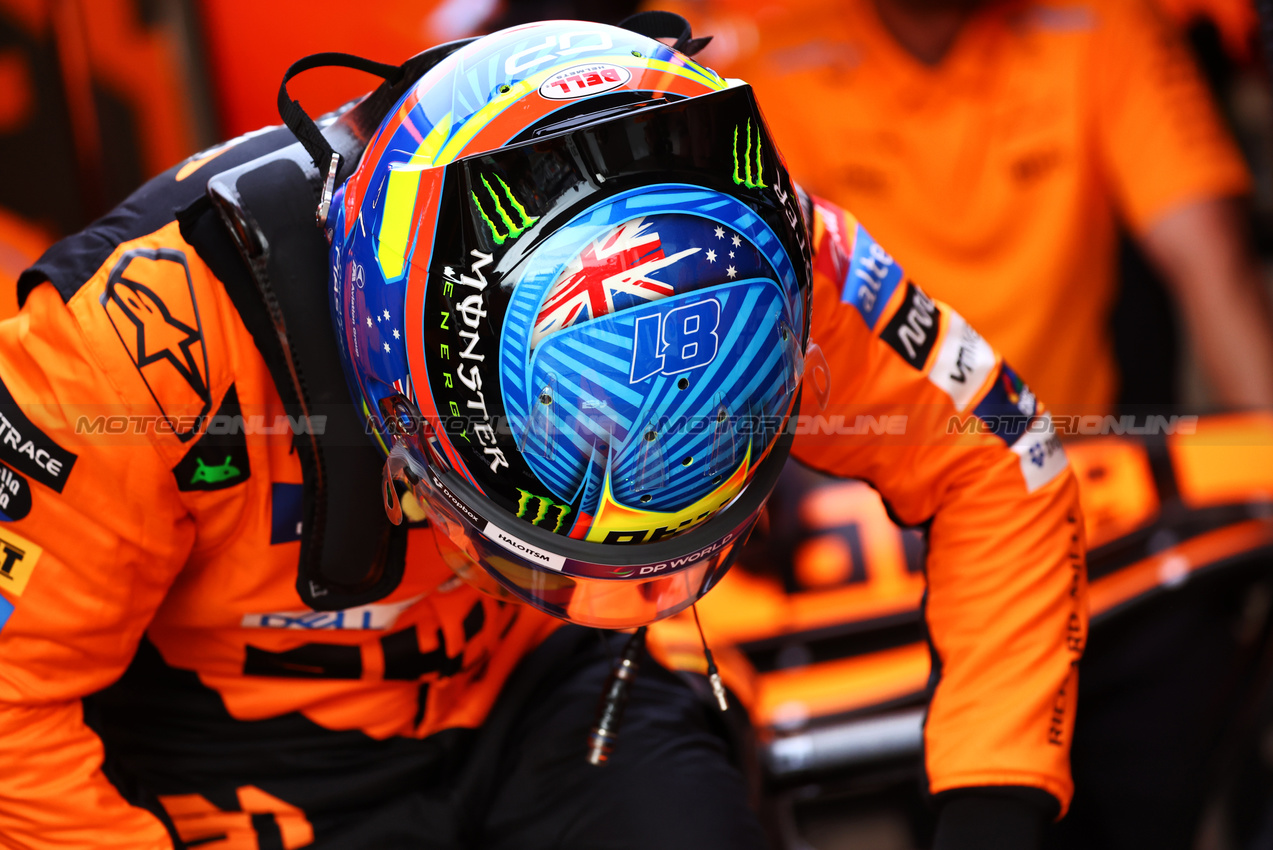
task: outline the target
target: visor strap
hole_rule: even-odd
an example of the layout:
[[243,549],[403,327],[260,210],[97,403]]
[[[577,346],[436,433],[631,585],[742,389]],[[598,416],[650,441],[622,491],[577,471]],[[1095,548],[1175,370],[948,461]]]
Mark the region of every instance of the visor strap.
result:
[[396,83],[403,73],[403,67],[377,62],[350,54],[334,52],[324,52],[305,57],[293,63],[287,70],[280,85],[278,96],[278,106],[280,117],[310,155],[325,184],[333,179],[342,159],[323,135],[314,121],[297,101],[291,98],[287,91],[287,83],[302,72],[319,67],[343,67],[361,71],[381,77],[392,84]]
[[693,38],[690,24],[683,16],[667,11],[651,10],[637,13],[626,18],[618,26],[653,39],[669,38],[676,39],[673,48],[687,56],[692,56],[699,52],[712,40],[712,36]]

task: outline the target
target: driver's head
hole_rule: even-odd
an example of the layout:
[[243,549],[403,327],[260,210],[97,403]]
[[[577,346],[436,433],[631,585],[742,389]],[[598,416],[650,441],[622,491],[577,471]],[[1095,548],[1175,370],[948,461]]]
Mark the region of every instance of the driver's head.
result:
[[808,328],[809,258],[800,201],[747,86],[730,83],[670,47],[622,28],[578,22],[548,22],[505,30],[461,47],[422,77],[390,112],[331,205],[331,303],[350,384],[386,454],[386,504],[392,516],[430,520],[444,557],[465,579],[574,622],[613,628],[648,623],[687,607],[720,578],[752,526],[787,454],[790,437],[780,435],[800,390]]

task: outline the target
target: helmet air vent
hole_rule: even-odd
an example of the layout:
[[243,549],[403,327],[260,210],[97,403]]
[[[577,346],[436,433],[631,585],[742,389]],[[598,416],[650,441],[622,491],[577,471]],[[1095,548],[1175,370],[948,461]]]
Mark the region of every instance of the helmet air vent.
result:
[[554,406],[557,396],[557,384],[555,375],[549,374],[544,377],[543,382],[531,405],[529,420],[518,446],[519,451],[525,454],[534,454],[551,461],[554,453],[556,432],[556,421]]
[[716,412],[712,423],[713,439],[709,463],[704,466],[704,476],[716,476],[733,470],[737,465],[736,447],[732,432],[730,411],[725,403],[723,394],[717,394],[715,408]]
[[653,420],[640,432],[637,463],[632,482],[632,489],[636,492],[647,493],[661,489],[666,485],[667,473],[661,438]]

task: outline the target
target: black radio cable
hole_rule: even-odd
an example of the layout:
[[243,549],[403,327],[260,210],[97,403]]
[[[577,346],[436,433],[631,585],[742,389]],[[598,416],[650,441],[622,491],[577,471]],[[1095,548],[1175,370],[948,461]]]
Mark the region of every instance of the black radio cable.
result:
[[[604,687],[596,721],[589,736],[587,760],[589,764],[599,766],[607,763],[617,741],[618,729],[639,669],[639,657],[645,645],[648,626],[642,626],[633,633],[626,643],[618,663],[614,665]],[[696,606],[691,606],[706,660],[708,678],[719,709],[723,712],[728,710],[728,698],[714,658],[706,641]]]
[[644,647],[647,630],[647,626],[642,626],[633,633],[626,643],[619,662],[613,667],[604,688],[596,722],[589,737],[587,759],[589,764],[600,766],[608,761],[617,739],[619,725],[631,693],[631,689],[639,668],[639,657]]
[[707,644],[695,603],[692,609],[702,645],[707,666],[708,677],[714,696],[721,711],[724,712],[728,710],[728,703],[727,694],[710,649]]

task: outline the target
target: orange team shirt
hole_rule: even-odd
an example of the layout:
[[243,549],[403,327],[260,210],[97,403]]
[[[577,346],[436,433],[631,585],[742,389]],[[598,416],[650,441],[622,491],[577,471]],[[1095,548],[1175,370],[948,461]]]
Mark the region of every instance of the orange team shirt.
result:
[[1250,181],[1243,162],[1220,122],[1190,57],[1173,28],[1144,0],[1064,3],[1014,2],[990,4],[971,18],[939,66],[926,67],[903,49],[885,29],[871,0],[774,0],[758,7],[746,0],[691,0],[671,7],[691,19],[696,33],[718,36],[698,58],[721,73],[752,83],[770,127],[795,177],[808,190],[848,207],[929,293],[956,306],[1050,403],[1054,412],[1103,413],[1115,399],[1117,379],[1108,320],[1115,294],[1117,220],[1142,235],[1167,213],[1200,199],[1246,193]]

